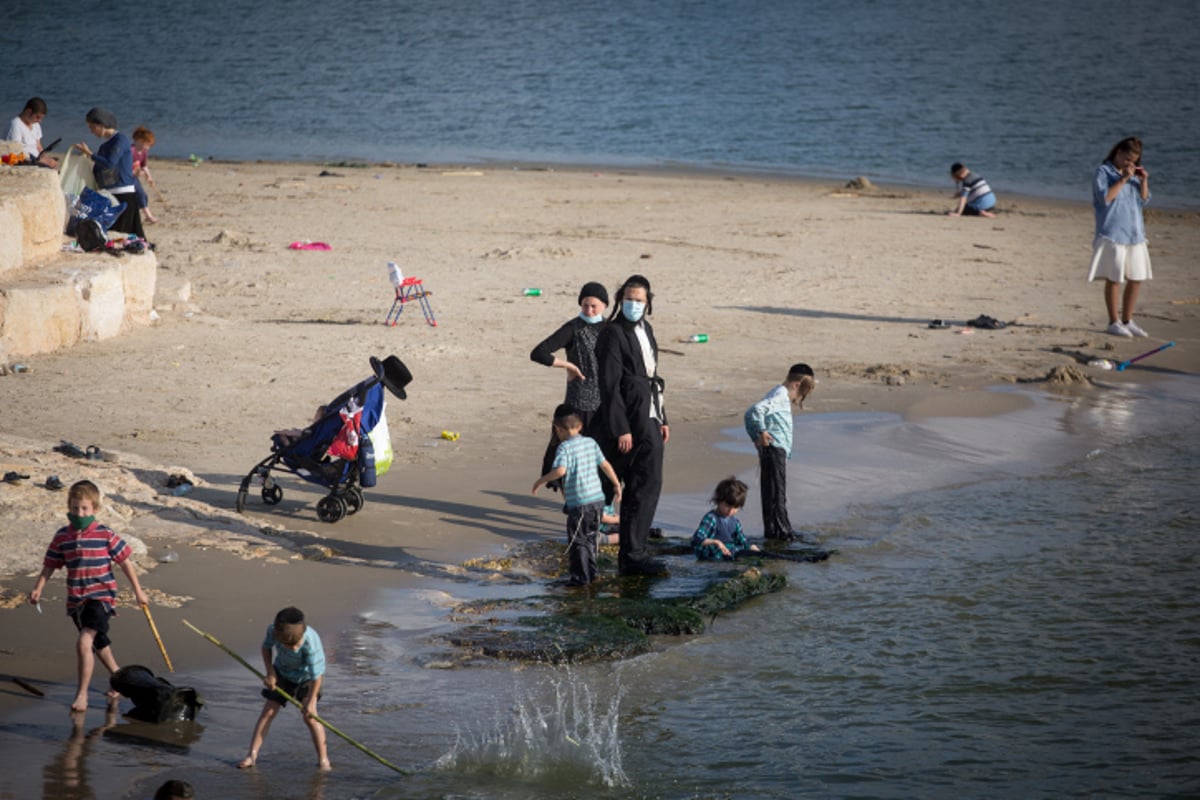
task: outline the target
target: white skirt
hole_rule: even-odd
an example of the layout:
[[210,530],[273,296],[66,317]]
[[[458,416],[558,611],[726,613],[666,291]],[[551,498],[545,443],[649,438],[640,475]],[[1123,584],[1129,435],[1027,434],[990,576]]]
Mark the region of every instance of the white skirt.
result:
[[1094,242],[1088,281],[1102,279],[1123,284],[1126,280],[1135,281],[1151,280],[1152,276],[1152,269],[1146,242],[1131,245],[1119,244],[1102,237],[1097,237]]

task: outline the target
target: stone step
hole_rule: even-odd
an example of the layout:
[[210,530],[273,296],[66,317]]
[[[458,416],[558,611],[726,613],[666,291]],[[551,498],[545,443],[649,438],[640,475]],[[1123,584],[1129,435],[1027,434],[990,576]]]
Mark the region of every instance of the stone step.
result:
[[111,338],[136,325],[150,324],[156,285],[157,260],[152,251],[141,254],[116,257],[105,254],[64,254],[49,263],[0,276],[0,362],[68,347],[79,342]]
[[77,344],[114,337],[136,325],[150,323],[157,280],[157,260],[153,252],[115,256],[105,253],[84,254],[63,252],[62,246],[71,240],[62,235],[66,217],[65,203],[56,172],[42,168],[0,166],[0,363]]

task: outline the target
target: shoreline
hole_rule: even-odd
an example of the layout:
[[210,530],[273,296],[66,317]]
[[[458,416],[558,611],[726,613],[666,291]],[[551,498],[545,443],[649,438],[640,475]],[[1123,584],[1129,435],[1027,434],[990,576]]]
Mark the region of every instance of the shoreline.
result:
[[[914,182],[890,176],[851,171],[823,174],[794,171],[780,165],[697,163],[677,161],[646,162],[632,159],[626,162],[614,161],[531,159],[505,159],[482,157],[440,161],[400,161],[346,157],[330,157],[325,159],[301,158],[290,160],[204,156],[201,163],[220,164],[307,165],[328,168],[375,168],[386,169],[524,171],[532,172],[644,174],[670,177],[750,180],[802,185],[845,185],[857,178],[866,176],[875,185],[877,194],[901,192],[946,196],[949,205],[954,184],[952,180],[940,181]],[[1001,198],[1030,202],[1092,207],[1085,187],[1078,195],[1050,191],[1038,192],[1032,187],[1010,187],[1000,183],[998,191]],[[1155,200],[1147,209],[1149,216],[1158,213],[1200,215],[1200,199],[1172,198],[1163,204]],[[188,156],[155,156],[155,160],[186,166],[192,166]],[[1005,203],[1000,201],[1000,211],[1005,211]]]

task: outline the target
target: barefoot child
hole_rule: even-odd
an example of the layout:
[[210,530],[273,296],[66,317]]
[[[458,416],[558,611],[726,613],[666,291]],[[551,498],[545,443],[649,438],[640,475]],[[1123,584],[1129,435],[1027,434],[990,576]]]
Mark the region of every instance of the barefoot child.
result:
[[716,486],[711,501],[716,507],[705,514],[691,540],[692,548],[699,560],[733,560],[738,552],[747,550],[758,551],[758,546],[748,544],[736,515],[744,505],[747,494],[747,485],[732,476],[723,480]]
[[560,441],[551,470],[542,476],[533,484],[532,493],[553,480],[561,480],[568,515],[567,524],[571,585],[586,585],[596,579],[596,559],[597,537],[604,504],[604,496],[599,477],[601,470],[615,488],[614,502],[620,502],[621,490],[615,472],[594,440],[581,435],[583,424],[578,413],[569,404],[560,404],[556,409],[553,424],[553,428]]
[[744,415],[745,430],[758,449],[759,459],[764,537],[768,539],[789,540],[796,538],[788,516],[787,505],[786,461],[791,457],[793,434],[792,404],[802,409],[804,400],[816,386],[813,371],[807,364],[797,363],[790,368],[784,382],[770,391],[764,398],[750,407]]
[[132,134],[132,149],[133,171],[138,202],[145,221],[153,224],[159,221],[150,210],[148,196],[143,185],[143,181],[148,182],[152,187],[157,188],[148,166],[148,152],[155,142],[154,132],[140,125]]
[[266,675],[262,695],[266,700],[254,730],[248,754],[238,765],[242,770],[253,767],[273,719],[288,701],[275,688],[280,687],[304,706],[304,720],[309,729],[318,759],[318,768],[327,772],[331,767],[327,752],[324,726],[317,720],[317,704],[321,691],[325,669],[325,657],[320,638],[316,631],[306,625],[303,613],[295,607],[288,607],[278,612],[272,625],[268,627],[262,646],[262,654]]
[[[113,564],[119,565],[130,583],[139,606],[148,606],[148,600],[141,587],[130,556],[132,552],[124,540],[108,528],[94,520],[100,505],[100,491],[93,482],[84,480],[73,484],[68,493],[68,525],[57,531],[45,554],[43,569],[29,595],[29,604],[38,605],[48,578],[59,568],[67,567],[67,610],[79,632],[76,648],[78,660],[78,688],[70,710],[83,712],[87,707],[87,693],[97,657],[111,674],[119,669],[110,645],[109,618],[115,614],[114,607],[118,589],[112,569]],[[110,699],[117,695],[110,691]]]

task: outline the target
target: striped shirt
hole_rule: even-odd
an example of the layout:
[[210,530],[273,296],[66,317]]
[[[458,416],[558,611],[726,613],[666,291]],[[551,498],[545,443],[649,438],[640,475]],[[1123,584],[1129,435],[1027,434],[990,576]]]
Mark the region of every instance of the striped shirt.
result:
[[599,475],[599,466],[606,461],[601,450],[593,439],[580,435],[575,435],[562,442],[557,448],[553,468],[563,467],[567,470],[562,480],[565,503],[567,507],[573,508],[595,503],[604,503],[604,496]]
[[995,203],[993,192],[984,178],[968,171],[960,181],[960,196],[965,196],[967,205],[984,210],[994,207]]
[[295,650],[276,641],[273,624],[268,626],[262,646],[264,650],[274,650],[273,664],[276,672],[285,679],[296,684],[314,680],[324,674],[326,667],[325,656],[321,639],[314,628],[306,626],[304,637],[299,648]]
[[65,566],[67,570],[67,613],[72,614],[90,600],[101,601],[111,610],[114,605],[118,589],[112,569],[112,564],[120,564],[130,557],[131,551],[126,542],[106,526],[94,522],[84,532],[77,531],[69,526],[61,528],[55,535],[45,554],[44,566],[54,570]]

